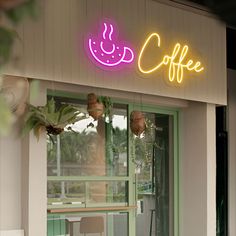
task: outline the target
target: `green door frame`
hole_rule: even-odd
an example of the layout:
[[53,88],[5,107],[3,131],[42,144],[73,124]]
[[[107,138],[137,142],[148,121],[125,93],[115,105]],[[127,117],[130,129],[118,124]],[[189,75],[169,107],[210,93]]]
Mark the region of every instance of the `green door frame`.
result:
[[[173,177],[174,181],[173,182],[173,191],[174,197],[173,195],[174,204],[173,202],[174,207],[173,212],[174,216],[174,221],[173,228],[174,236],[179,236],[179,190],[180,186],[179,181],[179,110],[177,109],[172,109],[160,107],[154,105],[136,104],[129,104],[129,119],[130,117],[130,113],[135,110],[139,110],[143,112],[147,112],[161,114],[169,115],[173,117],[173,156],[174,160],[173,167],[173,172],[174,170]],[[135,169],[134,164],[130,163],[131,167],[130,171],[135,172],[134,167]],[[135,227],[135,221],[132,225],[132,227]],[[131,158],[129,158],[129,162],[132,162]],[[136,200],[136,196],[132,196],[134,197],[132,198]],[[133,154],[129,153],[129,157]],[[137,203],[133,202],[131,202],[135,205]],[[133,178],[134,182],[135,182],[134,176]],[[133,229],[131,232],[133,233]],[[129,131],[130,133],[130,128]],[[134,234],[129,234],[132,235]]]

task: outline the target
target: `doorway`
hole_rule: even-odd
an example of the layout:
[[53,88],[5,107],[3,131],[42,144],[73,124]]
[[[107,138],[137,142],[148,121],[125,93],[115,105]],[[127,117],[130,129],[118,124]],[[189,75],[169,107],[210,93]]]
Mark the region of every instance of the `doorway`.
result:
[[175,198],[174,189],[174,183],[177,179],[174,179],[174,135],[175,131],[174,126],[174,115],[145,111],[144,114],[147,126],[145,132],[138,137],[134,136],[134,151],[135,157],[134,161],[135,165],[136,199],[137,205],[136,228],[136,236],[170,236],[174,235],[174,196]]

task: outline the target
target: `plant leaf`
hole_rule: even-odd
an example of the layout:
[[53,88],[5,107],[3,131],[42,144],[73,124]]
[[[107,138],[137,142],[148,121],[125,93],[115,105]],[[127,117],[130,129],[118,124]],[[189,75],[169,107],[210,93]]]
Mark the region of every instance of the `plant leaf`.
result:
[[20,22],[26,15],[28,15],[34,18],[36,15],[36,0],[26,0],[26,1],[18,6],[17,6],[6,11],[5,12],[6,15],[10,21],[16,24]]
[[54,98],[51,98],[51,100],[49,100],[46,106],[48,107],[48,113],[54,113],[56,108],[55,103],[55,102]]
[[44,106],[40,106],[36,107],[32,105],[28,105],[29,108],[28,113],[26,116],[25,128],[24,126],[23,130],[23,134],[28,133],[31,129],[35,129],[34,130],[35,135],[38,139],[41,132],[42,128],[42,127],[46,127],[51,126],[54,128],[64,129],[67,125],[74,123],[78,121],[86,118],[86,116],[81,113],[78,108],[71,105],[65,104],[61,106],[57,111],[57,107],[53,98]]
[[21,134],[22,132],[22,136],[24,136],[37,126],[38,123],[40,123],[38,120],[33,117],[30,117],[25,123],[24,125]]
[[60,114],[58,113],[60,112],[57,112],[53,113],[46,113],[46,117],[47,123],[53,126],[58,124],[58,118]]
[[0,27],[0,65],[5,64],[9,59],[11,51],[11,49],[13,45],[14,39],[16,35],[14,31],[6,29],[7,28]]
[[38,141],[40,137],[40,135],[43,131],[44,133],[46,129],[45,130],[45,126],[43,126],[43,125],[39,123],[40,124],[37,124],[34,128],[34,133]]
[[60,116],[59,114],[58,120],[58,124],[65,124],[63,123],[67,122],[67,124],[71,123],[71,121],[73,121],[75,119],[79,112],[75,107],[68,105],[70,106],[66,105],[63,105],[59,110]]

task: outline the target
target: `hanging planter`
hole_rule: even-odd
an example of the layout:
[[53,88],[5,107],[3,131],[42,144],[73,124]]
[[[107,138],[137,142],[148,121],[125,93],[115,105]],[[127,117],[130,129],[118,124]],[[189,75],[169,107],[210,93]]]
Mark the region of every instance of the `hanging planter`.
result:
[[29,109],[26,115],[26,120],[22,132],[23,135],[33,129],[36,137],[39,138],[41,132],[46,131],[48,135],[57,135],[64,131],[64,129],[67,125],[72,124],[76,122],[85,118],[85,116],[75,107],[69,104],[65,104],[57,108],[53,98],[49,100],[45,106],[40,106],[36,107],[30,104],[28,106]]
[[136,136],[140,136],[140,134],[141,134],[145,131],[146,127],[144,114],[140,111],[132,111],[130,117],[130,126],[131,130]]
[[90,116],[94,118],[94,120],[97,120],[101,118],[102,117],[104,117],[105,121],[108,122],[110,121],[111,115],[112,103],[110,97],[105,96],[101,96],[97,97],[94,93],[90,93],[89,95],[88,93],[87,106],[87,110]]
[[99,102],[99,101],[94,93],[90,93],[89,95],[88,93],[87,100],[87,110],[90,116],[94,118],[94,120],[98,120],[103,115],[104,111],[104,106],[102,102]]

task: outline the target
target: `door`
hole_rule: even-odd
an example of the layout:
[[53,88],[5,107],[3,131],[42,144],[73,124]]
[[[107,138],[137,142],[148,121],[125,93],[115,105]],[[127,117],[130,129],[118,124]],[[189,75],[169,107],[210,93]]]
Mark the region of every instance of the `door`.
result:
[[177,169],[176,146],[176,139],[177,127],[176,114],[156,112],[149,109],[149,111],[143,108],[146,125],[146,131],[139,136],[133,135],[135,172],[137,210],[136,219],[136,236],[170,236],[177,235],[177,230],[174,231],[174,217],[176,209],[173,205],[177,203],[177,194],[174,187],[174,181],[177,185],[178,177],[176,174],[175,165]]

